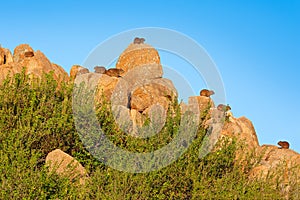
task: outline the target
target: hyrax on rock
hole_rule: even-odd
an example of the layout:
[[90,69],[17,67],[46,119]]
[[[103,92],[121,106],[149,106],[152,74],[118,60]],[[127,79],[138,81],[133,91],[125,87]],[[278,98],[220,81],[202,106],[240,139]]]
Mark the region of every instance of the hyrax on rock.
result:
[[144,38],[135,37],[133,43],[136,44],[143,44],[145,40]]
[[226,112],[232,109],[231,108],[229,105],[219,104],[217,107],[218,110],[221,111]]
[[124,72],[124,70],[123,69],[111,68],[107,70],[106,70],[105,74],[112,77],[121,77]]
[[107,69],[103,66],[95,66],[94,69],[95,73],[105,74],[106,70]]
[[277,143],[280,147],[278,148],[283,149],[289,149],[289,145],[290,146],[288,142],[286,141],[280,141]]
[[213,90],[202,89],[200,92],[200,96],[210,97],[211,95],[215,94]]

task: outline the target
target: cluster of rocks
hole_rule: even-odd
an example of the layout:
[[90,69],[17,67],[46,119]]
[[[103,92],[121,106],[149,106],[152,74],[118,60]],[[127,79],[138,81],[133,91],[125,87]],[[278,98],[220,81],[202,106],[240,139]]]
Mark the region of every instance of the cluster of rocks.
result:
[[[238,164],[252,162],[254,162],[254,167],[249,172],[251,179],[263,179],[270,178],[270,176],[279,177],[276,175],[281,175],[279,178],[280,183],[283,188],[288,188],[288,183],[300,181],[300,154],[288,148],[290,147],[289,143],[285,141],[278,141],[279,146],[273,145],[261,145],[260,147],[255,129],[251,121],[245,117],[235,118],[231,112],[231,106],[221,104],[216,107],[210,97],[214,92],[207,90],[201,90],[200,96],[190,97],[188,102],[196,105],[201,112],[209,107],[208,118],[202,123],[208,130],[210,144],[214,145],[218,139],[223,138],[230,138],[228,139],[236,138],[239,143],[244,145],[242,148],[237,150],[236,159]],[[218,128],[218,119],[225,119]],[[213,151],[217,150],[210,146],[207,146],[208,149]]]
[[[123,130],[128,133],[138,137],[143,137],[142,135],[138,135],[146,120],[150,118],[150,124],[158,126],[156,129],[146,129],[146,131],[157,131],[164,125],[167,111],[170,107],[170,105],[178,96],[177,91],[172,81],[163,77],[163,70],[160,61],[160,57],[157,50],[146,43],[144,38],[135,38],[131,44],[122,52],[116,64],[116,68],[107,69],[102,66],[96,66],[92,72],[80,65],[75,65],[71,68],[70,75],[70,80],[79,83],[83,81],[88,82],[94,80],[92,77],[97,77],[97,82],[98,92],[95,96],[95,102],[102,102],[103,98],[111,102],[112,108],[116,121]],[[260,146],[258,140],[254,127],[251,121],[245,117],[235,118],[231,112],[230,106],[221,104],[216,107],[210,96],[215,93],[210,90],[202,90],[198,96],[189,97],[188,104],[181,103],[181,113],[198,110],[201,117],[201,112],[207,111],[207,118],[203,119],[203,125],[208,129],[210,142],[211,146],[206,147],[212,148],[216,141],[221,137],[234,138],[245,144],[243,150],[237,152],[237,159],[240,158],[247,160],[249,155],[254,155],[255,158],[260,158],[249,173],[251,178],[266,178],[277,166],[282,166],[284,174],[281,182],[286,183],[295,178],[300,180],[300,169],[296,170],[296,175],[290,173],[293,167],[300,164],[300,155],[296,152],[290,149],[286,143],[279,143],[283,148],[273,145],[264,145]],[[40,51],[34,51],[28,44],[23,44],[16,47],[13,54],[7,49],[0,47],[0,83],[9,75],[11,76],[20,72],[25,65],[27,74],[40,78],[44,72],[54,71],[53,77],[58,81],[69,81],[68,75],[60,66],[50,62],[44,54]],[[84,169],[79,163],[69,156],[59,150],[56,150],[47,156],[47,162],[51,169],[53,169],[51,163],[59,163],[60,167],[56,170],[58,174],[63,174],[67,170],[66,167],[70,162],[75,163],[74,170],[80,178],[82,184],[87,175]]]
[[48,58],[39,50],[35,52],[28,44],[21,44],[14,49],[14,53],[12,54],[9,49],[3,48],[0,47],[0,83],[2,83],[4,79],[8,76],[12,76],[17,73],[20,73],[25,66],[25,73],[31,77],[40,78],[43,76],[43,73],[48,73],[52,71],[54,72],[53,75],[55,80],[59,82],[68,80],[68,75],[66,71],[60,66],[56,64],[50,62]]
[[169,106],[177,97],[177,91],[172,82],[172,81],[162,77],[163,75],[163,71],[159,55],[156,49],[149,45],[144,43],[144,38],[135,38],[133,42],[125,50],[120,56],[118,60],[115,68],[107,69],[102,66],[97,66],[94,68],[95,72],[89,72],[84,67],[78,66],[73,66],[71,70],[71,79],[74,79],[77,74],[76,83],[85,82],[88,84],[92,77],[100,75],[98,83],[98,89],[99,93],[94,97],[97,102],[101,102],[105,98],[112,103],[112,111],[120,128],[126,132],[136,136],[141,136],[136,132],[142,127],[146,120],[150,118],[150,125],[162,127],[165,121],[165,117],[157,117],[158,114],[164,116],[165,116],[169,108]]

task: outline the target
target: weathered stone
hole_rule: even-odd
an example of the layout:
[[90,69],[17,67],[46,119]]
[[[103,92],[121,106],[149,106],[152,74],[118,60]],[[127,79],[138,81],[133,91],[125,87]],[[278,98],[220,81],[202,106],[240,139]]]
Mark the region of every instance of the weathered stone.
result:
[[207,109],[207,112],[210,108],[214,107],[214,103],[211,98],[204,96],[192,96],[188,98],[188,103],[192,108],[193,106],[193,110],[198,110],[199,112],[200,113],[205,112]]
[[145,116],[140,112],[134,109],[131,109],[130,112],[130,118],[131,118],[133,122],[133,126],[140,126],[140,127],[145,123],[146,117],[147,116]]
[[88,175],[85,169],[76,159],[64,152],[59,149],[56,149],[48,154],[46,158],[46,166],[48,166],[50,172],[54,172],[61,176],[63,176],[68,177],[71,181],[75,180],[79,180],[79,184],[85,184],[86,181],[88,177]]
[[49,61],[47,57],[40,51],[39,50],[35,52],[34,57],[29,57],[20,61],[20,64],[26,68],[26,74],[30,75],[30,77],[41,78],[42,78],[44,73],[48,73],[52,71],[54,72],[53,75],[54,79],[58,81],[67,80],[68,80],[68,75],[59,65],[53,64]]
[[0,47],[0,65],[8,64],[9,63],[13,62],[13,60],[11,52],[10,53],[9,49],[3,48]]
[[148,108],[152,105],[156,104],[160,104],[167,111],[170,103],[177,97],[177,92],[175,88],[170,80],[161,78],[162,79],[154,79],[147,81],[143,84],[133,89],[130,96],[130,107],[131,109],[135,109],[141,112],[142,112]]
[[7,75],[12,76],[17,73],[21,73],[24,66],[25,68],[25,74],[32,78],[42,78],[44,73],[48,73],[53,71],[53,78],[59,82],[68,80],[68,75],[63,68],[58,65],[51,63],[45,55],[40,51],[34,52],[32,48],[27,44],[22,44],[15,48],[13,57],[8,49],[0,48],[0,65],[2,61],[2,65],[0,68],[1,75],[0,80],[1,83]]
[[94,99],[98,102],[102,102],[102,101],[104,97],[106,101],[110,101],[111,97],[112,94],[118,82],[118,78],[109,76],[104,74],[98,74],[100,75],[99,80],[97,85],[98,89],[97,93],[95,96],[96,98]]
[[73,80],[78,76],[76,75],[79,75],[89,73],[89,70],[79,65],[74,65],[71,67],[70,74],[70,79]]
[[239,118],[234,118],[226,123],[225,123],[222,131],[222,135],[239,138],[237,139],[242,142],[243,142],[247,145],[247,149],[250,151],[259,147],[259,144],[257,136],[253,125],[251,121],[245,117],[241,117]]
[[145,65],[139,66],[130,70],[130,71],[123,75],[123,79],[127,81],[131,87],[132,87],[145,81],[146,80],[151,79],[155,79],[162,78],[163,74],[162,66],[159,64],[147,64],[149,65]]
[[22,44],[18,46],[14,49],[13,60],[13,61],[17,63],[22,61],[26,58],[25,53],[28,52],[32,52],[33,54],[34,50],[27,44]]
[[[158,79],[155,81],[159,82],[159,78],[162,76],[162,69],[160,65],[155,64],[153,65],[147,65],[132,69],[122,77],[117,80],[119,80],[117,85],[115,85],[111,99],[112,100],[112,104],[117,105],[121,105],[125,106],[129,108],[130,107],[129,103],[130,95],[133,89],[143,84],[151,82],[151,79]],[[170,83],[165,80],[163,81],[166,83],[161,83],[169,86],[176,91],[176,90],[172,83]]]
[[69,80],[69,78],[68,74],[61,66],[54,63],[50,63],[52,64],[52,69],[54,73],[53,72],[54,79],[58,81],[58,82],[67,81]]
[[16,73],[20,73],[21,72],[23,67],[18,63],[7,63],[9,64],[1,65],[0,68],[0,83],[2,83],[7,77],[11,77],[15,75]]
[[103,66],[96,66],[95,68],[94,66],[95,73],[105,74],[104,73],[106,72],[106,68]]
[[112,112],[115,120],[119,128],[126,133],[132,135],[134,135],[133,131],[133,122],[131,119],[130,115],[131,115],[130,111],[127,107],[120,105],[112,105]]
[[160,64],[160,58],[157,50],[155,49],[151,46],[147,44],[135,44],[131,43],[120,56],[117,62],[116,67],[117,68],[122,69],[126,72],[136,67],[151,64]]
[[251,169],[249,174],[251,179],[257,178],[261,180],[272,180],[275,182],[279,182],[282,186],[286,186],[292,183],[300,183],[300,154],[290,149],[282,149],[276,146],[272,145],[262,145],[258,150],[258,157],[261,157],[260,161],[255,167]]

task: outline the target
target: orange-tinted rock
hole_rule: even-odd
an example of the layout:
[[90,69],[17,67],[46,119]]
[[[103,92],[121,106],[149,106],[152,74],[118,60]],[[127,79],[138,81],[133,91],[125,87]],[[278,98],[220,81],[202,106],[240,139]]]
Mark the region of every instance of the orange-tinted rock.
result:
[[7,77],[11,77],[13,76],[17,73],[20,73],[21,72],[23,67],[20,64],[16,63],[7,63],[9,64],[1,65],[0,68],[0,85]]
[[155,49],[151,46],[147,44],[137,44],[131,43],[120,56],[117,62],[116,67],[117,68],[122,69],[126,72],[136,67],[145,65],[154,64],[159,64],[160,66],[160,58],[157,50]]
[[9,63],[13,62],[13,60],[11,52],[10,53],[9,49],[3,48],[0,47],[0,65],[8,64]]
[[5,59],[6,63],[0,66],[0,73],[1,71],[0,80],[1,83],[7,75],[12,76],[17,73],[21,73],[24,66],[25,68],[25,74],[32,78],[42,78],[44,73],[48,73],[53,71],[53,78],[59,82],[68,80],[68,75],[63,68],[58,65],[51,63],[45,55],[39,50],[35,52],[33,50],[28,44],[23,44],[15,47],[13,58],[11,55],[10,51],[6,49],[0,50],[0,54],[5,55]]
[[238,118],[232,118],[231,120],[224,124],[224,126],[221,134],[225,136],[234,137],[235,137],[239,140],[237,141],[245,142],[246,145],[249,150],[254,149],[259,147],[259,144],[255,129],[251,121],[245,117],[242,117]]
[[59,175],[64,176],[70,178],[70,180],[79,180],[79,184],[84,184],[88,176],[88,175],[84,167],[75,159],[71,156],[64,152],[59,149],[56,149],[48,154],[46,158],[46,164],[49,168],[49,171],[57,173]]
[[194,107],[194,110],[198,110],[199,112],[200,113],[201,113],[209,109],[210,108],[214,107],[214,103],[212,99],[208,97],[204,96],[190,96],[188,100],[188,104],[193,107]]
[[113,77],[103,74],[99,74],[102,76],[99,78],[98,87],[98,92],[95,96],[95,100],[98,102],[101,102],[101,100],[103,97],[108,101],[110,101],[111,96],[118,82],[118,78],[117,77]]
[[70,79],[73,80],[77,77],[77,75],[89,73],[89,70],[88,69],[83,67],[79,65],[74,65],[71,67],[70,74]]
[[177,97],[177,92],[171,81],[167,79],[153,79],[151,82],[143,84],[134,89],[131,93],[130,100],[130,108],[142,112],[148,108],[152,105],[156,104],[160,104],[167,112],[169,104]]
[[277,181],[284,186],[295,182],[300,183],[300,154],[290,149],[281,149],[276,146],[272,145],[262,145],[258,150],[258,155],[262,157],[256,167],[252,168],[250,172],[250,178],[256,178],[264,180],[267,178],[271,178],[274,182]]
[[25,53],[28,52],[32,52],[33,54],[34,50],[27,44],[22,44],[18,46],[14,49],[13,60],[13,61],[17,63],[22,61],[26,58]]
[[53,75],[55,79],[59,82],[64,81],[68,81],[69,79],[68,73],[60,66],[54,63],[52,63],[52,66],[54,73]]
[[35,52],[33,57],[27,57],[19,62],[20,64],[26,68],[26,74],[30,75],[30,77],[41,78],[42,78],[44,73],[48,73],[53,72],[53,78],[59,82],[63,80],[68,80],[68,75],[63,68],[62,69],[59,65],[53,64],[48,60],[48,58],[39,50]]

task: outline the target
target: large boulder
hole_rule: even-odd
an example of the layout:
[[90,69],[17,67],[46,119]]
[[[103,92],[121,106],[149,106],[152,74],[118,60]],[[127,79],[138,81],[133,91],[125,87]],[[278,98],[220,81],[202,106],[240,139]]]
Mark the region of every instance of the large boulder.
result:
[[120,56],[117,62],[116,67],[117,68],[122,69],[126,72],[136,67],[143,66],[143,65],[156,64],[160,65],[160,58],[157,50],[151,46],[147,44],[137,44],[131,43]]
[[249,151],[257,149],[259,146],[259,144],[255,129],[251,121],[245,117],[236,118],[232,117],[230,117],[230,121],[229,119],[224,125],[221,135],[230,137],[234,137],[238,139],[238,141],[244,143]]
[[27,58],[26,55],[28,53],[32,53],[34,56],[34,50],[27,44],[22,44],[18,46],[14,49],[13,60],[16,63],[18,63],[22,61],[26,58]]
[[67,177],[68,178],[72,181],[77,180],[79,181],[79,184],[85,184],[86,181],[88,177],[88,175],[85,169],[76,159],[64,152],[59,149],[57,149],[52,151],[47,155],[46,160],[46,165],[49,169],[50,172],[54,172],[61,176]]
[[282,149],[276,146],[272,145],[262,145],[258,150],[258,154],[259,162],[255,166],[255,167],[250,170],[249,174],[249,178],[252,180],[258,179],[259,180],[266,181],[270,182],[271,181],[273,185],[277,185],[278,188],[281,188],[280,192],[284,194],[286,199],[290,199],[290,190],[291,186],[300,184],[300,154],[290,149]]
[[297,175],[298,182],[300,179],[300,154],[290,149],[282,149],[277,146],[271,145],[262,145],[259,149],[259,155],[262,157],[256,167],[252,168],[251,173],[250,171],[251,177],[265,178],[275,172],[274,169],[279,175],[279,171],[280,169],[282,173],[281,175],[284,182],[286,183],[290,180],[296,178],[295,176]]
[[138,86],[131,91],[130,98],[130,108],[133,109],[140,111],[138,112],[142,112],[144,111],[151,106],[157,104],[161,105],[166,111],[168,108],[170,103],[176,98],[177,98],[177,92],[173,84],[170,80],[161,78],[162,79],[154,79],[139,86]]
[[53,76],[55,80],[60,81],[68,79],[68,75],[63,68],[58,65],[54,64],[51,63],[48,59],[42,52],[38,50],[39,51],[34,52],[34,56],[32,57],[27,57],[20,62],[22,65],[22,66],[26,67],[26,74],[28,74],[33,77],[38,78],[42,78],[43,74],[46,73],[53,71]]

